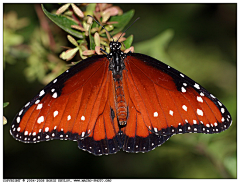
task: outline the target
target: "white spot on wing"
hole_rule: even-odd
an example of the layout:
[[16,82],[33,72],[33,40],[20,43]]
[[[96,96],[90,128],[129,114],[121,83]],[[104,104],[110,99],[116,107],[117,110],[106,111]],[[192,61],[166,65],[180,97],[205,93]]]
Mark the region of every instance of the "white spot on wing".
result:
[[201,97],[205,96],[204,93],[203,94],[201,91],[200,96],[203,96]]
[[222,114],[226,111],[225,110],[224,108],[221,108],[221,112]]
[[211,94],[209,95],[213,98],[217,98]]
[[187,107],[188,106],[184,105],[182,106],[183,110],[187,111]]
[[158,117],[158,112],[154,112],[154,117]]
[[57,82],[57,79],[56,79],[52,82],[55,83]]
[[203,111],[199,109],[197,109],[197,113],[198,115],[203,116]]
[[45,93],[45,91],[43,90],[39,93],[39,97],[43,96]]
[[81,119],[83,122],[85,120],[85,116],[82,116]]
[[48,132],[49,131],[49,127],[46,127],[45,130],[45,132]]
[[219,106],[222,106],[222,104],[219,100],[218,102]]
[[41,109],[43,104],[41,103],[40,105],[39,103],[37,107],[36,110],[40,110]]
[[55,92],[52,96],[53,98],[57,98],[57,92]]
[[20,121],[20,117],[16,117],[18,118],[16,120],[18,124]]
[[184,94],[186,91],[187,90],[183,87],[181,87],[181,90]]
[[26,131],[25,130],[24,135],[28,135],[28,131]]
[[69,121],[71,119],[71,115],[68,115],[67,120]]
[[203,101],[202,97],[198,96],[197,97],[198,102],[202,102],[203,104]]
[[19,112],[19,117],[22,113],[23,111],[23,109]]
[[169,114],[173,116],[173,111],[171,110],[170,109]]
[[194,86],[194,87],[198,89],[200,89],[200,87],[196,82]]
[[197,124],[197,121],[195,120],[193,120],[193,124]]
[[31,103],[29,102],[24,106],[26,107]]
[[181,72],[180,75],[181,77],[185,77],[184,76]]
[[58,111],[54,111],[53,115],[55,118],[58,114]]
[[42,116],[38,118],[37,123],[40,124],[44,121],[44,116]]
[[41,101],[39,100],[38,100],[34,103],[37,104]]

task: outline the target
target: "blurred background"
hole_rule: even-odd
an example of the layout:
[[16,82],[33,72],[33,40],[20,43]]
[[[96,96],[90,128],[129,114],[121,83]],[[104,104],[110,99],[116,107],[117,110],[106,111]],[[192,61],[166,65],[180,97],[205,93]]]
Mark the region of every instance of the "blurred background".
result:
[[[236,56],[236,22],[237,4],[113,4],[120,7],[125,12],[134,8],[135,12],[132,23],[137,17],[141,17],[126,33],[126,37],[134,35],[133,45],[135,48],[134,52],[143,53],[158,59],[182,72],[200,84],[219,99],[228,109],[233,119],[232,126],[227,130],[219,134],[208,135],[204,134],[192,134],[174,135],[163,145],[148,153],[131,154],[121,151],[113,155],[98,157],[78,149],[77,142],[57,140],[35,144],[26,144],[16,141],[9,133],[11,123],[14,117],[27,102],[31,99],[54,77],[54,73],[65,68],[66,63],[58,57],[64,49],[60,46],[72,46],[67,40],[67,34],[48,19],[44,20],[40,4],[3,4],[4,18],[4,65],[3,78],[4,82],[3,93],[4,102],[10,103],[4,110],[4,115],[9,122],[3,126],[4,135],[3,170],[4,178],[236,178],[236,155],[237,151],[236,136]],[[59,9],[60,4],[48,4],[44,6],[49,10]],[[51,67],[53,71],[49,75],[46,66]]]

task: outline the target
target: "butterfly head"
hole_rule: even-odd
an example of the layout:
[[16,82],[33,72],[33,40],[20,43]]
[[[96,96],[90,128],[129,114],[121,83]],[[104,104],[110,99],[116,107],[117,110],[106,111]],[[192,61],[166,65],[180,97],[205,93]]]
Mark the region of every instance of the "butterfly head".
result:
[[121,49],[121,43],[120,42],[116,42],[112,41],[112,43],[111,41],[109,45],[111,52],[114,52]]

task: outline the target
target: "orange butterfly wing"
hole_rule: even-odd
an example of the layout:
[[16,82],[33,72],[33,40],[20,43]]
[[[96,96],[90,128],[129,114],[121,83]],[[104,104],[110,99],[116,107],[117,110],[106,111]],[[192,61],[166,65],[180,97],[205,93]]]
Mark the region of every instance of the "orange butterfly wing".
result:
[[124,143],[123,150],[130,152],[148,151],[162,144],[174,134],[183,133],[218,133],[228,128],[231,124],[232,120],[230,115],[226,108],[221,102],[202,87],[191,79],[185,75],[165,64],[148,56],[135,53],[131,53],[126,57],[125,62],[126,68],[123,72],[123,82],[126,100],[128,104],[129,114],[127,124],[125,128],[123,128]]
[[34,142],[44,141],[52,139],[66,139],[78,141],[79,148],[83,149],[95,154],[110,153],[115,153],[120,150],[119,141],[119,135],[117,135],[119,131],[117,120],[111,112],[115,111],[113,81],[111,73],[108,69],[109,62],[107,58],[99,56],[97,57],[92,57],[79,63],[71,68],[48,84],[31,102],[27,103],[17,115],[14,120],[11,129],[11,134],[18,140],[25,142]]
[[74,66],[48,84],[31,102],[27,103],[14,119],[11,129],[11,134],[18,140],[25,142],[34,142],[44,141],[52,139],[66,139],[77,141],[80,148],[96,155],[108,154],[115,153],[121,149],[128,152],[147,152],[162,144],[170,138],[173,134],[194,132],[199,133],[218,133],[228,128],[231,124],[232,119],[229,113],[223,104],[216,98],[198,84],[178,71],[157,60],[145,55],[133,53],[129,53],[124,60],[125,66],[122,75],[120,89],[119,94],[124,94],[124,99],[119,102],[126,102],[127,110],[127,126],[120,126],[116,113],[116,104],[121,108],[121,104],[116,102],[116,96],[112,71],[109,70],[109,59],[105,56],[95,56],[87,59]]

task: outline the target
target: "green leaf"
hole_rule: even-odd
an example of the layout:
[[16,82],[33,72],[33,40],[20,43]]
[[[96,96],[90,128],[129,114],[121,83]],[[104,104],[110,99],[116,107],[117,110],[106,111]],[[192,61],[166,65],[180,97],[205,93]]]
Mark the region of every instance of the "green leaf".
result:
[[53,14],[49,12],[44,8],[43,3],[42,6],[43,11],[49,19],[51,19],[54,23],[67,32],[72,35],[82,39],[83,38],[83,34],[80,32],[76,30],[71,28],[71,25],[78,25],[77,23],[61,15],[59,15]]
[[95,45],[94,38],[91,34],[91,30],[90,27],[88,32],[89,34],[90,46],[90,50],[95,50]]
[[9,102],[4,102],[3,104],[3,108],[4,108],[9,105]]
[[72,36],[68,35],[67,36],[68,39],[73,45],[78,46],[78,43],[77,42]]
[[118,33],[124,29],[124,28],[129,22],[133,16],[134,14],[134,10],[131,10],[119,16],[114,16],[110,18],[109,22],[118,22],[117,24],[113,24],[114,28],[115,27],[113,31],[112,33],[111,31],[112,36]]
[[133,35],[131,35],[123,42],[124,44],[126,49],[130,48],[132,44],[133,40]]
[[66,60],[74,56],[79,49],[79,47],[75,47],[77,48],[70,49],[62,53],[60,56],[62,59]]

